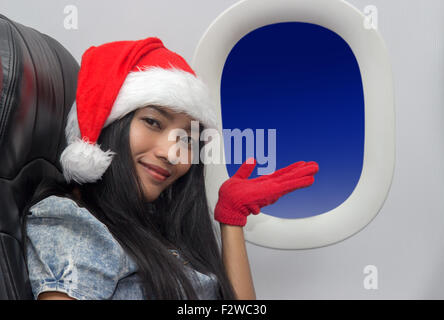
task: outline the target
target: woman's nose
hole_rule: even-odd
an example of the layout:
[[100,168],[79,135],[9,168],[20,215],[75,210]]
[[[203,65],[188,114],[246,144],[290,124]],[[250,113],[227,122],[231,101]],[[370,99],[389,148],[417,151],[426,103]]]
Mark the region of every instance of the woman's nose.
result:
[[179,162],[182,162],[186,159],[181,159],[184,155],[184,151],[179,142],[179,137],[177,137],[172,134],[170,135],[167,133],[160,138],[157,142],[155,152],[155,156],[162,159],[163,161],[167,161],[172,164],[175,164]]

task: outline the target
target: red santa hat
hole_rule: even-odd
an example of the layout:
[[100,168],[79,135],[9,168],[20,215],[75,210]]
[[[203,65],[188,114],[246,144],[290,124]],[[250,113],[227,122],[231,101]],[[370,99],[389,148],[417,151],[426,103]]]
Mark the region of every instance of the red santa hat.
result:
[[109,166],[115,153],[113,150],[104,151],[96,143],[103,128],[134,110],[152,104],[167,107],[177,112],[184,112],[203,124],[205,128],[216,128],[216,110],[207,87],[180,55],[167,49],[163,44],[161,40],[155,37],[135,41],[119,41],[91,47],[83,54],[77,83],[76,102],[71,109],[68,116],[65,132],[68,145],[61,155],[61,162],[65,179],[69,182],[73,180],[79,183],[87,183],[94,182],[100,179]]

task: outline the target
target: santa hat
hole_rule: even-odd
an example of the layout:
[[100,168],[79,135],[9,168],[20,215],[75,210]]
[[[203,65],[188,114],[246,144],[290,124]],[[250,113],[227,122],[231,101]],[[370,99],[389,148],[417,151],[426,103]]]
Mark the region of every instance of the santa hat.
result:
[[66,181],[74,180],[79,183],[85,183],[94,182],[100,179],[109,166],[115,153],[113,150],[105,151],[96,143],[103,128],[134,110],[152,104],[167,107],[174,111],[186,113],[203,124],[205,128],[216,128],[216,115],[214,103],[210,97],[207,87],[180,55],[167,49],[163,44],[161,40],[155,37],[135,41],[119,41],[91,47],[83,54],[77,83],[76,102],[71,109],[68,116],[65,132],[68,145],[62,154],[60,159]]

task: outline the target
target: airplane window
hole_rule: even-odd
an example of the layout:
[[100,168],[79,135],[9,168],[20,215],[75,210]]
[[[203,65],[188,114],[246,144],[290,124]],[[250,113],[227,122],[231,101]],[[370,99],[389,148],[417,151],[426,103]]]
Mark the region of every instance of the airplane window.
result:
[[[228,174],[232,176],[247,157],[254,156],[258,164],[249,179],[270,173],[298,161],[316,161],[320,168],[312,186],[292,192],[282,197],[275,203],[262,209],[263,213],[281,218],[303,218],[318,215],[336,208],[348,198],[355,188],[361,176],[364,154],[364,94],[360,71],[356,58],[348,44],[336,33],[319,25],[302,22],[281,22],[260,27],[242,37],[229,53],[223,69],[220,92],[222,121],[224,132],[224,143]],[[239,137],[233,134],[235,128],[243,132],[241,156],[235,142]]]

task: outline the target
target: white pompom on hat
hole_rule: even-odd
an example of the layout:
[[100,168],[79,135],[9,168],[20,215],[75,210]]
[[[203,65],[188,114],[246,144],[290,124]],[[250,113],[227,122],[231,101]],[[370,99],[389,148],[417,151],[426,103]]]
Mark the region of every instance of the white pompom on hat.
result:
[[99,180],[110,165],[115,152],[111,150],[105,151],[96,143],[103,128],[139,108],[152,104],[168,107],[174,111],[186,113],[203,124],[204,128],[216,128],[216,111],[214,103],[209,94],[208,88],[180,55],[167,49],[160,39],[153,37],[146,39],[134,41],[118,41],[104,44],[97,47],[90,47],[83,55],[77,83],[76,102],[71,109],[68,116],[65,132],[68,145],[62,153],[60,161],[63,169],[64,176],[67,182],[73,180],[79,183],[90,183]]

